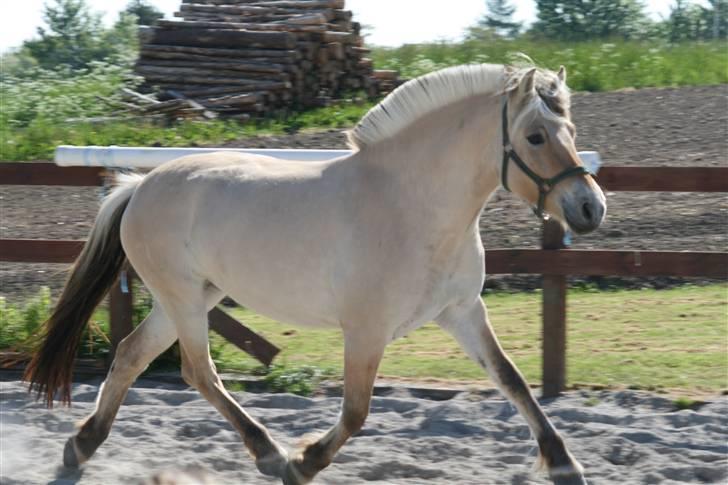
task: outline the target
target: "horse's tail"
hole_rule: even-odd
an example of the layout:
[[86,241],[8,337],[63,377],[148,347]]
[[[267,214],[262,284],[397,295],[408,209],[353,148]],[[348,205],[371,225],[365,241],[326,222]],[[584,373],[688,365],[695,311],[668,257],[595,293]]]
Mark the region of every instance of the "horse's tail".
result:
[[86,243],[73,265],[61,295],[50,317],[44,324],[36,350],[24,374],[24,379],[30,383],[29,391],[36,390],[36,399],[43,397],[48,407],[52,407],[55,393],[60,390],[60,401],[70,405],[71,383],[74,362],[84,330],[94,310],[117,278],[125,261],[126,256],[121,244],[120,227],[123,214],[142,176],[123,177],[118,186],[103,202]]

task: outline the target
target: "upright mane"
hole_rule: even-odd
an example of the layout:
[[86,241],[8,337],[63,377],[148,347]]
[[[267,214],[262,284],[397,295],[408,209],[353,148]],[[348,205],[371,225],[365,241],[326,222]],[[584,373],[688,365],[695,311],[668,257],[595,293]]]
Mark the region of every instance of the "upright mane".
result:
[[[418,119],[445,106],[476,95],[506,92],[516,88],[521,78],[530,68],[515,68],[508,66],[489,64],[474,64],[445,68],[410,80],[393,91],[382,101],[372,108],[367,113],[348,134],[349,143],[352,148],[360,150],[367,146],[392,137]],[[536,80],[536,89],[539,95],[535,100],[553,114],[563,116],[568,113],[568,91],[558,82],[555,74],[546,70],[538,69]]]

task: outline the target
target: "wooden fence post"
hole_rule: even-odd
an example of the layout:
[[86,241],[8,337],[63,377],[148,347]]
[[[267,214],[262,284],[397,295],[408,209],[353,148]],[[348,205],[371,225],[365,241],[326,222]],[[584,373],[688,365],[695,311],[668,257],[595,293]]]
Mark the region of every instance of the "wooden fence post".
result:
[[111,339],[111,350],[109,356],[109,366],[113,360],[118,345],[133,329],[133,304],[132,281],[132,275],[124,269],[119,280],[116,281],[112,287],[109,294],[109,315]]
[[[543,274],[543,281],[542,309],[543,315],[543,338],[542,357],[543,373],[542,384],[543,388],[542,393],[544,397],[556,397],[565,388],[566,378],[566,275]],[[564,231],[560,223],[552,218],[543,222],[543,231],[542,248],[552,250],[565,248],[563,241]]]

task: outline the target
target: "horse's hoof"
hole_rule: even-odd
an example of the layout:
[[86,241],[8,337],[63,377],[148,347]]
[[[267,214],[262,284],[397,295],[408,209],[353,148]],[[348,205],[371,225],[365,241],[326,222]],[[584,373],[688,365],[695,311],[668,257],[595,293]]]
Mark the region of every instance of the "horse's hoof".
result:
[[65,467],[70,468],[77,468],[87,459],[80,455],[75,445],[75,441],[74,437],[70,437],[67,441],[64,447],[63,458],[63,463]]
[[313,479],[303,475],[298,468],[296,464],[295,460],[289,460],[282,476],[282,483],[285,485],[303,485],[308,483]]
[[552,478],[554,485],[588,485],[587,481],[582,474],[576,474],[572,475],[567,475],[557,476]]

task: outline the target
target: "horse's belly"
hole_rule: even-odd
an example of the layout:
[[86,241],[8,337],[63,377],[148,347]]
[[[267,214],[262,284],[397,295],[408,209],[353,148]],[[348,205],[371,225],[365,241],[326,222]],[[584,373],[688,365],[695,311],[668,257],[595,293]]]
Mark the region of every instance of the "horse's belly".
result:
[[212,279],[213,283],[239,304],[257,313],[281,322],[304,326],[321,327],[339,327],[339,321],[333,301],[333,296],[323,283],[324,279],[322,275],[301,273],[293,274],[287,272],[278,273],[275,268],[256,268],[241,264],[242,273],[236,278],[225,277]]

